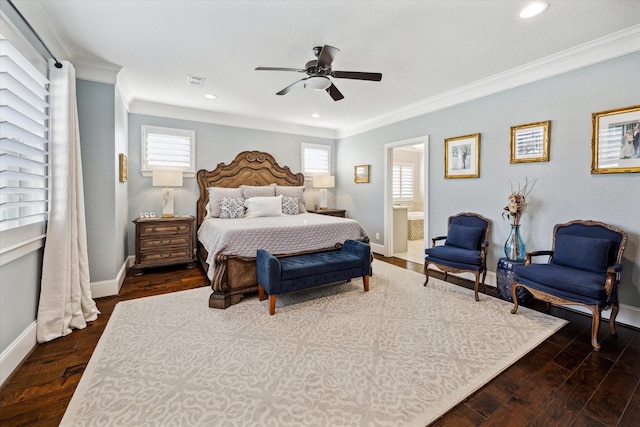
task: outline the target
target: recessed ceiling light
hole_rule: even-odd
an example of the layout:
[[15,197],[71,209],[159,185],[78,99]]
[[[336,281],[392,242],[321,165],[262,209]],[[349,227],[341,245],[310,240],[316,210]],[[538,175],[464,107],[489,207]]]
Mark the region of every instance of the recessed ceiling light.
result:
[[310,116],[313,118],[319,118],[320,116],[320,114],[316,113],[314,113]]
[[205,94],[204,97],[208,99],[212,99],[211,100],[217,99],[217,96],[212,94]]
[[518,17],[525,19],[533,17],[543,12],[549,7],[547,2],[538,1],[532,3],[527,6],[519,13]]

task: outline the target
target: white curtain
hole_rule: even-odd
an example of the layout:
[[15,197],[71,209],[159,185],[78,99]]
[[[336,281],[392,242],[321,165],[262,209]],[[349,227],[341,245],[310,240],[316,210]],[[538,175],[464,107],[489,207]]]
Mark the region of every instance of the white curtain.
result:
[[71,63],[63,61],[63,66],[60,70],[51,63],[49,67],[50,91],[50,195],[49,218],[44,254],[42,278],[37,320],[37,340],[41,343],[70,334],[72,330],[85,328],[88,322],[97,319],[99,312],[91,295],[87,248],[83,185],[76,96],[75,69]]

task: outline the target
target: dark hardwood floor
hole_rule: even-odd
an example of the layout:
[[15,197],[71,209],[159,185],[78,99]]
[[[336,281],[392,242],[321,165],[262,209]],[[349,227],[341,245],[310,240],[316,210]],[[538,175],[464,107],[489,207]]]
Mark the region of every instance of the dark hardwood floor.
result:
[[[618,336],[611,336],[605,322],[601,326],[600,335],[602,346],[601,352],[593,352],[590,342],[590,318],[584,315],[552,306],[550,314],[570,320],[567,325],[433,424],[439,426],[640,426],[640,330],[618,325]],[[54,426],[58,425],[86,366],[116,304],[120,301],[207,286],[206,278],[200,269],[157,269],[139,277],[127,276],[119,295],[95,300],[102,315],[86,328],[36,347],[0,389],[0,426]],[[375,257],[380,260],[421,273],[422,265],[396,258]],[[468,281],[450,278],[451,282],[467,287],[473,287]],[[496,288],[487,288],[487,294],[497,298]],[[545,304],[535,304],[533,308],[544,311]]]

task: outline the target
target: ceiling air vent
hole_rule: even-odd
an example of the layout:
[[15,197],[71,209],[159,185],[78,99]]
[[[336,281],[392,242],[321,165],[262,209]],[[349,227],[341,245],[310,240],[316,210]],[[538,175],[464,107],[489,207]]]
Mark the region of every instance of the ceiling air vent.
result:
[[187,75],[187,84],[191,87],[197,87],[195,88],[203,87],[205,83],[206,79],[207,78],[194,76],[189,75],[188,77]]

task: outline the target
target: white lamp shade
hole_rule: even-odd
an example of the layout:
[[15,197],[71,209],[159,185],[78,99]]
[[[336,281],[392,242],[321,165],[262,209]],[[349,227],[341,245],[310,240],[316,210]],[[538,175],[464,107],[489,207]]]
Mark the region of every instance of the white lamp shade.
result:
[[335,177],[330,175],[319,175],[321,176],[317,176],[313,177],[313,187],[318,188],[333,188],[335,185]]
[[183,185],[183,175],[182,171],[164,170],[153,171],[152,185],[162,187],[179,187]]

